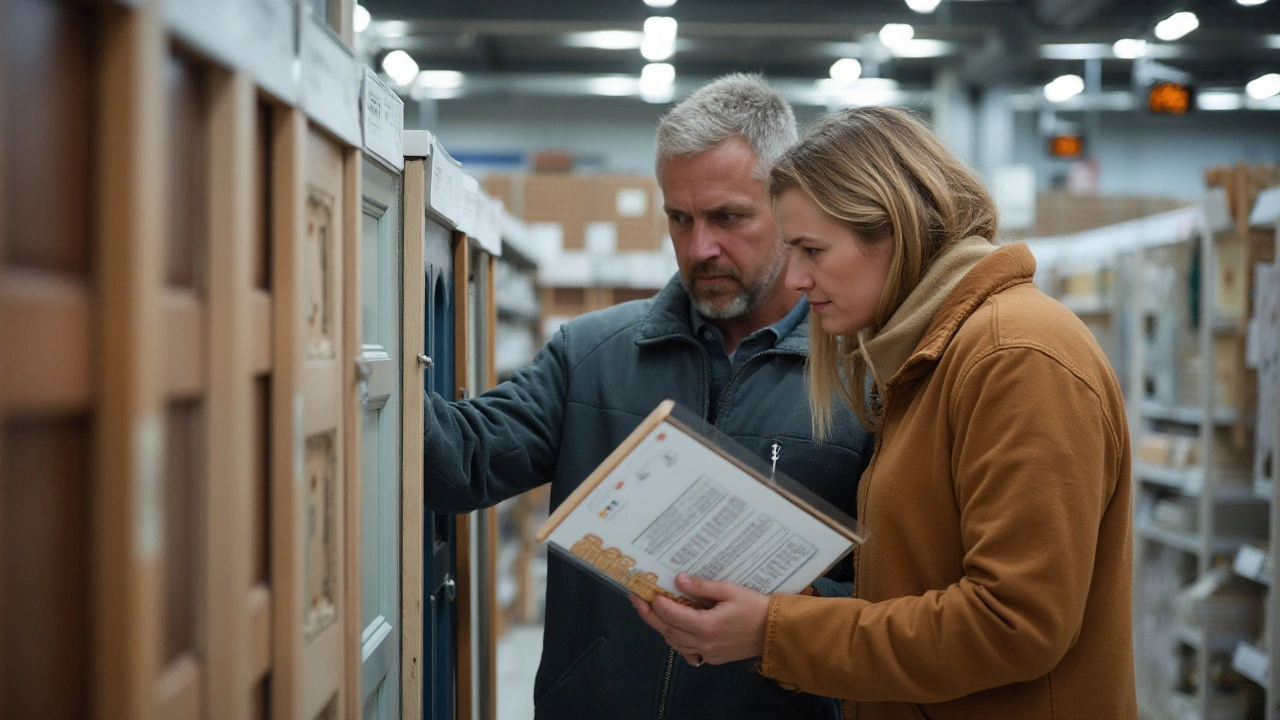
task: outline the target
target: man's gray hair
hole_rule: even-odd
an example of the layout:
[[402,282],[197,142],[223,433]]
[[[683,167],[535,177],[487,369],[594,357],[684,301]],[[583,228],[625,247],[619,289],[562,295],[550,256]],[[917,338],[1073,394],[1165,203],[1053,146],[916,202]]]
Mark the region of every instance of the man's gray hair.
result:
[[724,76],[704,86],[678,104],[659,121],[656,139],[656,167],[660,177],[664,161],[669,157],[694,155],[708,150],[725,140],[738,135],[746,141],[757,157],[757,175],[764,181],[775,161],[798,139],[795,117],[790,105],[760,75],[736,73]]

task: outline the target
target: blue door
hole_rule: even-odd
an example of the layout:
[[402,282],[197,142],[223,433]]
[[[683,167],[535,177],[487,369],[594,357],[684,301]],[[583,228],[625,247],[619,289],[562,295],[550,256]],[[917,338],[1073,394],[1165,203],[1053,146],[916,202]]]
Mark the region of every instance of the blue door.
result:
[[[452,516],[434,513],[428,506],[424,512],[424,563],[423,582],[427,600],[423,609],[423,658],[426,665],[423,675],[423,717],[432,720],[451,720],[455,717],[456,615],[453,601],[456,594],[456,567],[454,550],[455,522]],[[426,352],[435,362],[427,369],[426,388],[450,400],[456,399],[458,385],[455,364],[455,307],[458,300],[453,278],[451,232],[428,221],[427,226],[425,256],[427,319],[424,342]]]

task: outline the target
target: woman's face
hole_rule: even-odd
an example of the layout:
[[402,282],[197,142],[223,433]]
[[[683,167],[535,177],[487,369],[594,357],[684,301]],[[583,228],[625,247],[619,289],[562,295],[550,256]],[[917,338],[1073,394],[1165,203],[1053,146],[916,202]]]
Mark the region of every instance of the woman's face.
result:
[[855,232],[844,223],[825,213],[799,189],[789,189],[778,198],[776,217],[784,240],[792,253],[786,276],[787,287],[805,294],[824,332],[831,334],[855,334],[873,323],[893,258],[894,246],[891,235],[877,240],[867,238]]

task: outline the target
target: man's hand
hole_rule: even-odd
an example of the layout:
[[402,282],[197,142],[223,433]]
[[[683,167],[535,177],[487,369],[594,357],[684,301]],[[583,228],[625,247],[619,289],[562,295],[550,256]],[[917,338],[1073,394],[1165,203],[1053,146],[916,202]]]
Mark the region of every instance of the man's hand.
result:
[[769,596],[726,582],[709,581],[681,574],[677,576],[677,587],[686,594],[706,602],[710,607],[703,609],[684,606],[660,595],[650,604],[632,594],[631,600],[642,619],[661,634],[670,646],[692,665],[699,667],[704,661],[716,665],[762,655]]

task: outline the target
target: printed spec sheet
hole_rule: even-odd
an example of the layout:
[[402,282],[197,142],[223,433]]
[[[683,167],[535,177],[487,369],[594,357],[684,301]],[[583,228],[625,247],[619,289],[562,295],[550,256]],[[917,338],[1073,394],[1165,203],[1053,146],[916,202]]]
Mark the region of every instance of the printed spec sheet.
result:
[[756,477],[719,451],[665,421],[657,425],[552,532],[548,539],[562,553],[643,596],[640,588],[650,584],[676,595],[674,579],[678,572],[714,580],[727,580],[763,593],[801,591],[849,551],[853,543],[815,514],[795,504],[786,493]]

